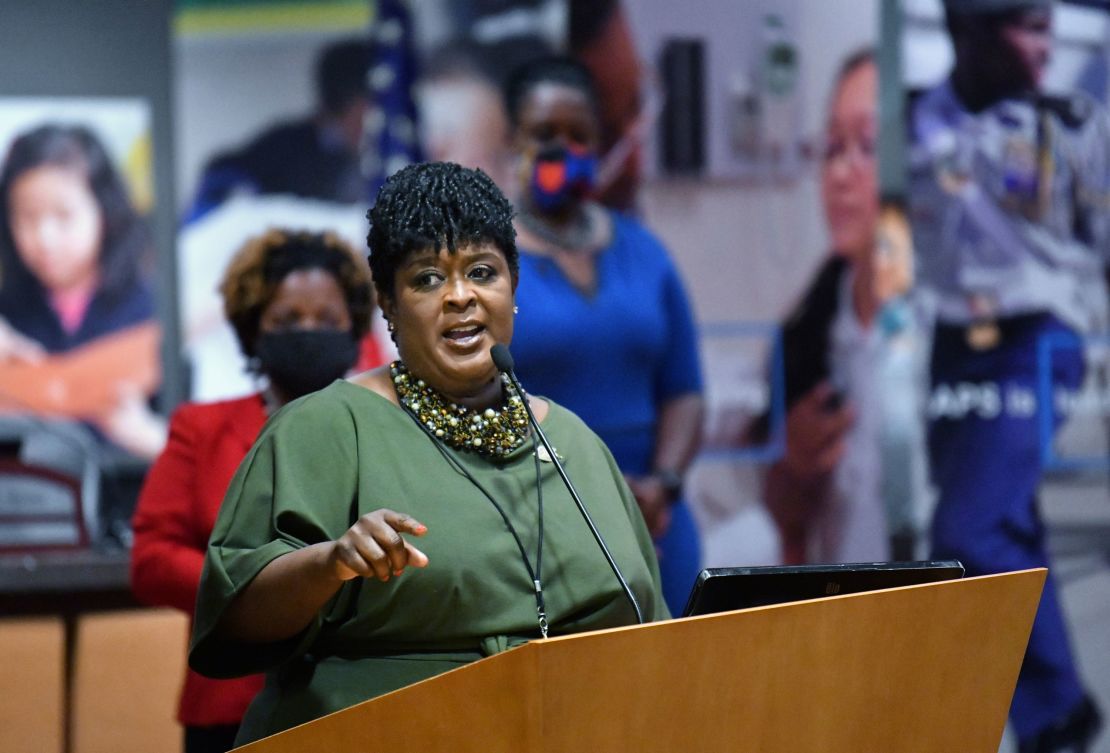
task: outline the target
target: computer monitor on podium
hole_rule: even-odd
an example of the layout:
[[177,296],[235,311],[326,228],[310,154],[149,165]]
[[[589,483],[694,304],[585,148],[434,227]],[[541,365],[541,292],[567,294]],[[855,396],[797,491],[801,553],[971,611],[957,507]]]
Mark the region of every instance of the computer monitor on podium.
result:
[[964,577],[964,566],[956,560],[893,562],[716,568],[702,570],[695,583],[682,616],[693,616],[798,601],[955,579]]

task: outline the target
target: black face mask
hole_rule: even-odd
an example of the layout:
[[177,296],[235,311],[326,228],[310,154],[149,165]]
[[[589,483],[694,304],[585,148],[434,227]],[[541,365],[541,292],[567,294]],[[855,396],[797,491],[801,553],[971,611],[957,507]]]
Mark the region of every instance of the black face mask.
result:
[[263,333],[258,338],[256,355],[260,363],[260,370],[291,400],[323,388],[342,376],[354,365],[358,355],[358,344],[350,331],[322,330],[295,330]]

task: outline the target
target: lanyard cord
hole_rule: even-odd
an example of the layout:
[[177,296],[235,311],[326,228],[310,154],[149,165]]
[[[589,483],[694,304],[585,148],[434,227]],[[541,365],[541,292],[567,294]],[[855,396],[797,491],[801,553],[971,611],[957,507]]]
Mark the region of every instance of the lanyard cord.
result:
[[543,513],[543,500],[539,454],[535,432],[531,432],[537,492],[538,538],[535,570],[533,568],[519,534],[502,507],[477,479],[443,445],[421,421],[406,408],[405,411],[431,440],[440,453],[454,469],[466,477],[486,498],[490,502],[500,515],[515,541],[526,569],[531,579],[535,593],[537,617],[542,639],[548,637],[548,622],[542,584],[542,563],[544,522]]

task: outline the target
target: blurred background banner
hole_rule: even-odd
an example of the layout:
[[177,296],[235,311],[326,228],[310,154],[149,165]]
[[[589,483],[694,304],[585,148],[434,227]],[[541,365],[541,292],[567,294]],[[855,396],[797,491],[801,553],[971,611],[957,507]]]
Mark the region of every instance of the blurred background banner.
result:
[[0,151],[5,152],[17,135],[35,126],[53,122],[85,125],[97,134],[126,182],[132,202],[139,213],[145,216],[153,211],[155,200],[150,104],[139,98],[70,98],[0,97]]
[[364,120],[365,141],[361,156],[361,170],[366,182],[366,204],[370,204],[387,177],[405,166],[421,160],[422,149],[418,141],[418,123],[414,92],[418,75],[411,4],[400,0],[376,0],[376,14],[371,33],[373,52],[367,74],[367,80],[375,107],[370,117]]
[[[1046,91],[1065,92],[1081,90],[1102,102],[1106,101],[1109,82],[1107,76],[1107,39],[1110,29],[1106,3],[1096,0],[1092,2],[1060,2],[1055,5],[1053,24],[1053,52],[1047,68],[1044,86]],[[951,43],[944,29],[943,7],[941,0],[902,0],[904,19],[901,42],[904,51],[903,82],[912,91],[932,85],[944,78],[954,61]]]
[[252,34],[311,29],[344,29],[369,27],[374,13],[374,1],[366,0],[176,0],[174,26],[176,33],[180,35],[223,34],[248,33]]
[[103,440],[127,446],[111,427],[123,400],[145,401],[153,397],[159,387],[161,362],[153,296],[156,265],[163,263],[151,242],[147,225],[155,206],[150,107],[143,99],[0,97],[0,128],[5,216],[0,224],[0,307],[6,336],[18,345],[5,344],[0,380],[6,386],[0,399],[9,413],[29,410],[44,419],[85,421]]
[[[387,174],[420,156],[412,94],[411,32],[405,4],[393,2],[184,2],[176,8],[175,27],[179,213],[182,219],[177,242],[178,297],[181,314],[183,355],[190,399],[213,400],[245,395],[259,388],[223,315],[218,287],[231,257],[247,239],[271,227],[334,232],[357,248],[365,248],[367,201]],[[377,337],[388,343],[379,320]]]
[[[1104,333],[1093,331],[1081,351],[1087,367],[1081,383],[1072,388],[1056,390],[1050,384],[1040,384],[1035,388],[999,391],[1000,409],[1021,412],[1027,408],[1038,416],[1040,454],[1047,471],[1058,476],[1061,483],[1085,486],[1085,476],[1110,469],[1110,409],[1105,396],[1110,370]],[[1058,2],[1053,9],[1050,51],[1039,90],[1061,102],[1092,100],[1104,108],[1110,99],[1110,15],[1105,2]],[[943,82],[955,63],[951,40],[945,27],[943,6],[940,0],[903,0],[901,42],[903,61],[900,78],[911,102],[917,100],[924,91]],[[1064,354],[1074,349],[1049,336],[1037,347],[1039,373],[1048,375]],[[930,399],[935,408],[958,409],[945,393],[933,393]],[[1060,410],[1064,422],[1057,432],[1052,418],[1052,405]],[[964,402],[972,399],[967,391]]]

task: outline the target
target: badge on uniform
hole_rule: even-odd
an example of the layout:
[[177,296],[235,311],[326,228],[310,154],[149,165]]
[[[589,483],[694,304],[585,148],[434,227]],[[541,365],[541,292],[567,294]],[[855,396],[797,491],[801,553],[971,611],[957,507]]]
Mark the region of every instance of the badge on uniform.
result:
[[965,341],[972,350],[981,351],[989,350],[998,346],[1001,340],[1001,331],[996,318],[997,307],[993,296],[986,293],[975,293],[968,296],[967,305],[973,319],[965,331]]
[[996,320],[985,320],[970,324],[965,331],[965,341],[972,350],[983,351],[993,349],[999,345],[1001,338],[1001,332]]
[[1030,219],[1037,219],[1039,215],[1039,177],[1038,151],[1035,144],[1023,134],[1015,133],[1009,136],[1003,148],[1002,159],[1002,184],[1004,203],[1009,209],[1020,213]]

